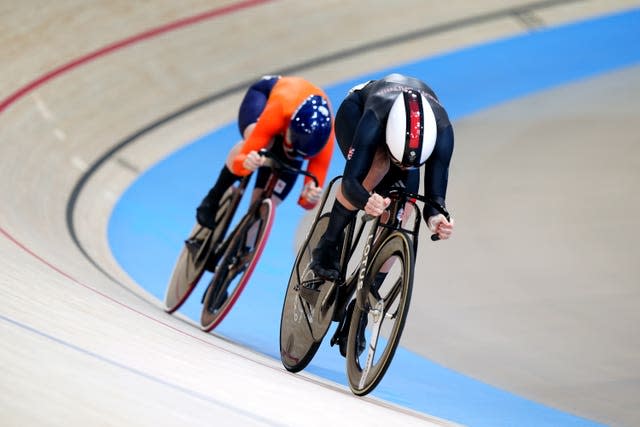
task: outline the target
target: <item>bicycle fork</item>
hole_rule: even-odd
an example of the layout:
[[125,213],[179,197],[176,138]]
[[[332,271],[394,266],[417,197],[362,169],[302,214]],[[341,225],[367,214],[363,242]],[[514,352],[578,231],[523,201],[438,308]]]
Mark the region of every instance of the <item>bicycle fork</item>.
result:
[[371,368],[373,365],[375,352],[378,340],[384,314],[384,300],[379,300],[376,305],[369,312],[373,318],[373,322],[370,341],[366,359],[359,383],[359,388],[364,388]]
[[[371,338],[369,341],[366,359],[362,371],[358,387],[363,388],[367,382],[368,376],[373,364],[381,327],[385,316],[385,299],[379,297],[377,290],[375,288],[376,302],[372,307],[369,295],[372,291],[372,284],[369,282],[365,284],[365,280],[367,277],[367,269],[370,268],[370,255],[373,255],[372,247],[376,242],[381,243],[384,241],[384,236],[376,235],[378,228],[375,223],[368,235],[359,269],[358,279],[356,289],[356,302],[363,315],[367,316],[371,315],[373,323],[371,326]],[[379,287],[386,276],[386,272],[379,283],[374,284]],[[400,211],[398,218],[403,214]],[[377,282],[376,277],[372,281]]]
[[[365,285],[365,280],[367,273],[367,267],[369,266],[371,250],[374,243],[376,241],[377,223],[374,223],[369,232],[367,237],[359,267],[358,276],[356,286],[356,296],[359,307],[363,311],[367,309],[366,304],[368,291],[369,293],[370,284]],[[379,221],[379,217],[374,220]]]

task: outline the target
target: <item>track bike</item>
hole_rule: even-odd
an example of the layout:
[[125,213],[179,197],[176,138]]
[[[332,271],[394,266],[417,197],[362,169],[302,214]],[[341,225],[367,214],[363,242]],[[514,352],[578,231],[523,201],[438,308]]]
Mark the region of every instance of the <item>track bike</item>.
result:
[[211,271],[213,275],[202,297],[202,308],[200,322],[201,329],[208,332],[215,328],[227,315],[244,289],[255,267],[266,244],[274,218],[275,208],[271,199],[281,173],[285,171],[308,176],[318,185],[317,178],[306,171],[295,168],[285,163],[270,151],[262,150],[258,154],[267,157],[264,166],[272,169],[266,184],[255,201],[251,203],[246,213],[229,233],[229,227],[248,184],[250,176],[243,177],[237,184],[230,187],[220,199],[213,230],[196,224],[185,243],[174,268],[165,296],[165,310],[170,313],[175,312],[188,298],[206,270]]
[[[331,181],[313,224],[299,250],[288,284],[282,311],[280,330],[280,345],[281,361],[288,371],[297,372],[305,368],[316,353],[332,322],[339,323],[330,345],[339,344],[341,354],[346,357],[346,369],[350,387],[353,393],[361,396],[369,393],[379,384],[392,360],[401,337],[410,304],[419,231],[422,218],[416,200],[428,204],[449,219],[449,214],[443,206],[421,195],[410,193],[401,188],[391,189],[387,195],[392,200],[384,215],[374,218],[361,213],[344,229],[340,252],[340,275],[337,281],[328,281],[316,276],[309,267],[313,251],[328,225],[330,212],[326,205],[340,177]],[[345,327],[348,332],[346,343],[343,338]],[[437,234],[430,238],[437,241]]]

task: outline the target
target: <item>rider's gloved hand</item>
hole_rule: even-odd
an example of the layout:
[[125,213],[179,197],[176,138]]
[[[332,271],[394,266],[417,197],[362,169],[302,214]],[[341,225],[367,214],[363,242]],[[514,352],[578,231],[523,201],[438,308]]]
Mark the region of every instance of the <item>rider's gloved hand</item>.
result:
[[374,217],[381,215],[384,211],[390,204],[390,198],[384,198],[380,195],[374,192],[369,198],[364,208],[365,213]]
[[436,215],[430,216],[427,220],[427,225],[431,232],[438,235],[438,237],[442,240],[448,239],[452,235],[454,226],[454,221],[452,217],[450,221],[447,221],[446,217],[440,213]]
[[266,161],[266,157],[259,155],[257,151],[250,151],[246,156],[243,162],[243,167],[249,171],[253,171],[264,165],[265,161]]
[[320,200],[322,195],[322,188],[316,186],[314,182],[311,181],[306,184],[305,185],[298,201],[298,204],[305,209],[309,210],[315,207]]

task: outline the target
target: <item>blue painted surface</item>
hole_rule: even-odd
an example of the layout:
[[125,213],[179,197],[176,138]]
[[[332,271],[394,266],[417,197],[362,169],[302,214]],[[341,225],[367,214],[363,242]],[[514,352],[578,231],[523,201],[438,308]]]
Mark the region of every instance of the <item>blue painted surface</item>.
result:
[[[640,8],[628,12],[549,29],[462,50],[382,70],[326,88],[335,108],[351,86],[366,80],[380,77],[393,71],[421,77],[434,88],[454,120],[506,101],[617,69],[640,64]],[[144,288],[161,299],[183,240],[193,224],[195,207],[214,181],[230,148],[239,138],[234,122],[207,135],[178,151],[143,174],[124,194],[114,209],[109,226],[109,241],[115,256],[127,272]],[[416,410],[472,426],[588,426],[597,424],[521,398],[459,374],[400,348],[390,369],[374,395]],[[216,331],[263,353],[279,358],[278,341],[280,310],[293,259],[293,237],[303,212],[295,203],[300,181],[289,200],[278,208],[271,238],[249,285],[230,314]],[[325,342],[307,370],[346,385],[344,360]],[[199,318],[201,292],[205,286],[204,282],[181,311],[194,319]],[[336,156],[328,176],[341,174],[345,160]]]

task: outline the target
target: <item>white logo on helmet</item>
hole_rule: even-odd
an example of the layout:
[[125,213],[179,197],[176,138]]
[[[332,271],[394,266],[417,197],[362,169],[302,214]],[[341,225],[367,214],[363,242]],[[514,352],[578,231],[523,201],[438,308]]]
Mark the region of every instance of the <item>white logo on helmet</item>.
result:
[[325,106],[321,105],[317,107],[318,111],[321,115],[326,117],[330,114],[328,109]]

